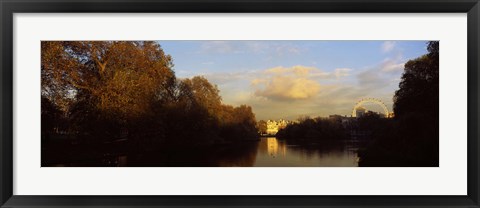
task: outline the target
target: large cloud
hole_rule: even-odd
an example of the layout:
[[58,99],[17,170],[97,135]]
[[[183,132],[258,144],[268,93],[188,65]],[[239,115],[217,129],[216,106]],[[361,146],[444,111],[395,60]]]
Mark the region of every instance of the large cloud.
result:
[[258,78],[251,81],[252,85],[256,88],[255,95],[272,100],[277,100],[288,101],[309,99],[314,97],[320,92],[320,84],[315,79],[315,77],[325,77],[330,74],[313,67],[299,66],[294,66],[289,68],[283,67],[277,67],[268,69],[264,72],[266,76],[265,78]]
[[291,100],[306,99],[314,97],[318,93],[320,89],[320,85],[316,82],[303,77],[299,78],[292,77],[286,76],[276,76],[269,80],[265,88],[261,90],[256,90],[255,95],[264,97],[269,98],[275,100]]

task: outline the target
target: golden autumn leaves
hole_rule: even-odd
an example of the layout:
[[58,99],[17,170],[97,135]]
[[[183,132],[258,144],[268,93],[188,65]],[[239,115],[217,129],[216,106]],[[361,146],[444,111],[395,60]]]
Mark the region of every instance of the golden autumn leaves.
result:
[[51,105],[61,110],[62,116],[50,119],[53,124],[62,120],[66,121],[65,131],[86,133],[93,132],[100,137],[118,136],[127,129],[132,137],[142,138],[145,132],[154,132],[152,138],[158,142],[186,142],[195,137],[195,142],[208,143],[233,137],[237,139],[254,138],[257,134],[255,117],[250,106],[243,105],[236,107],[222,104],[218,88],[203,77],[195,77],[187,79],[177,79],[173,70],[172,58],[163,51],[157,42],[149,41],[42,41],[41,71],[42,75],[42,99],[46,104],[42,106],[42,119],[48,117],[50,110],[43,108]]
[[[97,102],[93,103],[100,109],[125,116],[138,116],[147,113],[154,99],[169,99],[168,96],[173,96],[172,88],[175,77],[174,73],[171,69],[172,65],[172,59],[162,51],[157,43],[147,41],[143,42],[109,41],[75,41],[71,42],[55,41],[43,41],[42,46],[42,93],[56,101],[65,100],[67,91],[75,93],[77,97],[87,94],[93,96]],[[172,85],[168,86],[169,81]]]

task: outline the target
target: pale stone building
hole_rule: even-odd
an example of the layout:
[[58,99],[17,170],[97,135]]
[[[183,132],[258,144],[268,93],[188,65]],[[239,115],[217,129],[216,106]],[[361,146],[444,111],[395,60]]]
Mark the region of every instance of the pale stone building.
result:
[[285,128],[288,124],[289,122],[285,120],[281,119],[277,121],[273,120],[268,120],[267,123],[267,134],[271,135],[275,135],[279,130]]

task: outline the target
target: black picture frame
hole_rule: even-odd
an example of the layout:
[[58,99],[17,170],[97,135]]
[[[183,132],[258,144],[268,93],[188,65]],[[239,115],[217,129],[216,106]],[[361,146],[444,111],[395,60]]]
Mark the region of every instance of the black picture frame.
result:
[[[269,207],[367,207],[375,206],[408,207],[435,207],[439,206],[454,207],[479,207],[479,131],[478,126],[479,110],[479,50],[479,20],[480,6],[478,0],[410,0],[406,1],[396,0],[339,0],[335,1],[327,0],[191,0],[87,0],[83,1],[51,0],[0,0],[1,20],[1,50],[0,55],[1,71],[0,110],[1,118],[0,133],[1,137],[0,148],[0,203],[2,207],[113,207],[117,206],[126,207]],[[202,12],[255,13],[261,12],[272,13],[286,12],[291,13],[315,13],[319,12],[338,13],[468,13],[468,18],[468,194],[464,196],[315,196],[86,196],[35,196],[13,195],[13,111],[14,107],[13,94],[13,13],[155,13],[157,12],[172,13]]]

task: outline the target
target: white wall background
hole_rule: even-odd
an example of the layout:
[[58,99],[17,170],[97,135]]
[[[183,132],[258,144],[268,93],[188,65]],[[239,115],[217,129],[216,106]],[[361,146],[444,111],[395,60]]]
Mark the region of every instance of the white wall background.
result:
[[[219,195],[236,194],[241,195],[245,194],[334,195],[404,194],[423,195],[465,195],[467,187],[467,23],[466,14],[14,14],[14,195],[83,195],[144,195],[215,194]],[[432,168],[225,168],[40,168],[40,40],[301,40],[315,40],[440,40],[440,167]]]

